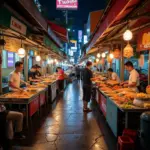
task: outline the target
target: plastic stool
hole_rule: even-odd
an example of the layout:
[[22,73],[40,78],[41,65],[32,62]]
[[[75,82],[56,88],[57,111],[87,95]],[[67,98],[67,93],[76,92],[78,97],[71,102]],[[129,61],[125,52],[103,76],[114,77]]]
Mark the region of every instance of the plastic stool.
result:
[[134,142],[130,137],[126,136],[119,136],[118,139],[117,149],[120,150],[134,150],[135,148]]
[[124,129],[123,132],[123,136],[130,136],[128,137],[133,138],[131,139],[135,142],[137,138],[137,131],[135,130],[128,129]]

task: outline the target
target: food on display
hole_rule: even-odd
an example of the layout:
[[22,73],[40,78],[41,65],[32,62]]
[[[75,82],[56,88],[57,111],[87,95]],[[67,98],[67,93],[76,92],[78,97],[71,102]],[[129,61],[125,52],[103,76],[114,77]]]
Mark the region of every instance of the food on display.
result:
[[116,90],[117,90],[123,87],[120,87],[122,86],[117,85],[115,86],[111,89]]
[[136,99],[148,99],[149,97],[150,96],[145,93],[137,93],[136,95]]
[[144,103],[144,108],[150,108],[150,103]]
[[126,91],[131,92],[133,91],[129,88],[123,88],[115,90],[115,91],[119,93],[122,92],[126,92],[124,91],[128,92]]
[[112,86],[120,84],[116,81],[112,80],[107,80],[107,84]]
[[128,109],[133,109],[135,107],[133,105],[125,103],[126,104],[122,104],[121,107],[121,108]]
[[150,94],[150,86],[149,84],[146,88],[146,93],[149,94]]
[[22,92],[15,92],[9,93],[3,96],[6,98],[31,98],[29,97],[33,96],[34,93],[35,95],[35,93],[24,91]]

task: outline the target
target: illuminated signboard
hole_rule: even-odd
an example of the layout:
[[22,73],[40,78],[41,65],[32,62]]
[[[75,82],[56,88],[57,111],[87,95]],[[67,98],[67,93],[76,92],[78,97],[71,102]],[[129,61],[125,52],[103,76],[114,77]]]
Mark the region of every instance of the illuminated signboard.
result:
[[77,41],[75,40],[70,40],[70,46],[72,51],[75,52],[77,51]]
[[79,43],[82,43],[82,38],[83,34],[82,36],[82,30],[79,30],[78,33],[78,39]]
[[14,53],[12,52],[8,52],[7,55],[7,67],[14,67]]
[[88,40],[87,35],[84,35],[84,44],[88,43]]
[[56,0],[56,8],[59,9],[72,10],[77,10],[78,8],[78,0]]

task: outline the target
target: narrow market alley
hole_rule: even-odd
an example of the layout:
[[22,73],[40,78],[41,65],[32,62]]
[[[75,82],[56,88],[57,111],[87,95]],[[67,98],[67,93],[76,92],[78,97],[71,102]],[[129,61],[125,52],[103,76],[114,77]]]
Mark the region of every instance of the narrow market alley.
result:
[[64,97],[63,99],[61,95],[57,100],[56,105],[54,104],[52,112],[51,112],[45,120],[41,128],[37,131],[35,141],[32,147],[17,147],[14,149],[21,150],[116,150],[116,142],[114,137],[100,112],[97,110],[96,105],[91,103],[91,106],[93,110],[93,112],[89,113],[83,113],[82,102],[82,92],[81,83],[78,81],[74,81],[71,85],[70,83],[64,93]]

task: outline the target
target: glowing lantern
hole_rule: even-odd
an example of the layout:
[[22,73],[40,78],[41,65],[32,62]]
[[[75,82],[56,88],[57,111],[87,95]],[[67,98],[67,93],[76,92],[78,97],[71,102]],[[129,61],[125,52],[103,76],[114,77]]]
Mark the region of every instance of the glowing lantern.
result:
[[39,61],[41,61],[41,56],[37,55],[36,58],[37,63]]
[[100,53],[98,53],[97,56],[99,59],[101,57]]
[[110,54],[108,57],[107,55],[107,61],[108,63],[112,63],[112,60],[114,59],[110,58]]
[[102,53],[102,58],[105,58],[106,56],[106,54],[104,53]]
[[129,58],[133,56],[133,49],[130,44],[126,44],[128,45],[124,48],[124,57]]
[[96,62],[99,62],[99,59],[97,57]]
[[26,54],[25,50],[23,48],[19,48],[17,54],[18,52],[18,56],[21,58],[24,58]]
[[123,39],[126,41],[130,41],[133,37],[133,35],[131,31],[130,30],[126,30],[123,35]]
[[109,55],[110,59],[113,59],[114,57],[114,55],[112,53]]
[[115,59],[119,59],[121,56],[121,51],[119,49],[115,49],[113,53]]

